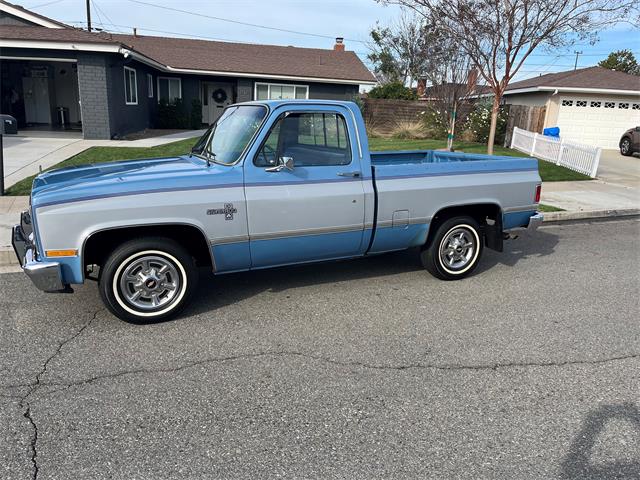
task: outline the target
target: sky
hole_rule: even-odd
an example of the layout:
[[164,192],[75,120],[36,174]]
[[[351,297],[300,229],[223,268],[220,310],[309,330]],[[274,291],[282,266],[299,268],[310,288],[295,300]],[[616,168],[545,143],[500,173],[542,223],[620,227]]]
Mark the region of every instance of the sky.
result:
[[[344,36],[347,50],[354,50],[367,66],[371,66],[367,59],[369,31],[378,22],[385,24],[394,21],[401,13],[399,6],[386,6],[371,0],[91,0],[92,24],[110,31],[131,33],[133,27],[137,27],[139,34],[166,36],[202,37],[217,40],[322,48],[332,48],[335,37]],[[628,25],[621,25],[611,30],[599,33],[600,41],[594,45],[583,44],[559,51],[534,51],[514,80],[520,80],[542,74],[574,69],[575,50],[583,52],[578,58],[578,68],[595,65],[613,50],[630,49],[640,60],[640,31]],[[86,26],[86,0],[9,0],[48,17],[77,26]],[[171,9],[184,10],[193,14],[179,12]]]

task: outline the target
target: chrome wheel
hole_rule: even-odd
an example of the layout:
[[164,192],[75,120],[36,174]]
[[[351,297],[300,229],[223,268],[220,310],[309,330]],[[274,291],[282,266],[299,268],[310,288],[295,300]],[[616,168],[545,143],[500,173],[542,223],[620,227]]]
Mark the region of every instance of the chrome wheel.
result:
[[134,259],[124,267],[119,282],[119,289],[125,302],[137,309],[146,311],[160,309],[172,303],[182,290],[182,281],[178,271],[178,267],[170,260],[160,255],[145,255]]
[[477,243],[477,234],[468,227],[464,226],[457,226],[446,233],[440,244],[439,253],[441,263],[447,270],[455,272],[462,271],[472,263],[476,259]]
[[620,146],[620,150],[623,155],[627,155],[629,153],[630,149],[630,142],[628,139],[624,139],[621,143]]

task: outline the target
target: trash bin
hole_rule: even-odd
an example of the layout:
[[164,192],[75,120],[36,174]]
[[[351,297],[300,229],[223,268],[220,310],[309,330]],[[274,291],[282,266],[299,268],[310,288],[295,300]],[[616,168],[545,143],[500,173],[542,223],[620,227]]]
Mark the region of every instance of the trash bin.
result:
[[69,119],[69,108],[60,106],[56,108],[56,109],[58,113],[58,118],[60,125],[64,128],[68,127]]
[[560,136],[560,128],[558,127],[552,127],[548,128],[544,128],[543,131],[543,135],[546,136],[556,137],[556,138]]
[[9,115],[4,114],[0,114],[0,134],[18,134],[17,124],[17,120],[13,117]]

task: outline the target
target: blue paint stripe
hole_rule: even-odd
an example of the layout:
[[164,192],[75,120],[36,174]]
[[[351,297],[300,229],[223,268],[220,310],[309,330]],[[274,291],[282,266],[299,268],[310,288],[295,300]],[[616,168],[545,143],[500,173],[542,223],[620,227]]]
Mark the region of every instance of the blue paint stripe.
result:
[[489,174],[500,173],[527,172],[533,172],[538,170],[534,168],[528,168],[524,169],[518,168],[520,169],[506,169],[484,170],[480,171],[476,170],[460,171],[450,172],[452,171],[440,172],[432,172],[421,174],[395,175],[384,175],[384,171],[377,170],[377,179],[380,180],[406,179],[411,178],[436,177],[440,176],[463,175]]
[[[208,185],[185,187],[169,187],[129,192],[119,192],[113,193],[92,195],[47,202],[35,205],[35,208],[39,208],[56,205],[85,201],[109,198],[157,193],[204,190],[210,190],[226,188],[276,186],[319,184],[324,184],[348,182],[356,182],[372,180],[372,177],[367,176],[356,178],[332,179],[262,182],[256,182],[244,185],[242,183],[238,183],[215,185]],[[523,172],[537,171],[537,169],[526,168],[528,169],[506,169],[486,170],[480,171],[474,170],[464,171],[430,172],[422,174],[392,175],[384,175],[384,172],[379,171],[377,176],[378,180],[394,180],[443,176],[458,175],[466,175]]]
[[84,201],[111,198],[125,196],[129,196],[156,193],[160,193],[184,191],[211,190],[225,188],[230,188],[243,187],[243,183],[236,183],[232,184],[210,185],[183,187],[169,187],[129,192],[119,192],[104,194],[99,194],[80,197],[47,202],[35,205],[35,208],[39,208],[49,206]]

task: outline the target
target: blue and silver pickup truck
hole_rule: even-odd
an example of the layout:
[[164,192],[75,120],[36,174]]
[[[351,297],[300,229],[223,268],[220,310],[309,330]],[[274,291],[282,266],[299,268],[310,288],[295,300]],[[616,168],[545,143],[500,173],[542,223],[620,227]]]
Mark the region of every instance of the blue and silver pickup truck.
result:
[[33,182],[30,207],[13,230],[13,246],[25,272],[39,289],[49,292],[71,292],[71,285],[95,279],[107,308],[123,320],[156,321],[176,314],[188,301],[198,281],[198,267],[208,267],[218,274],[329,260],[352,258],[418,247],[424,267],[439,279],[452,280],[468,276],[477,266],[484,246],[501,252],[507,230],[537,226],[543,218],[537,211],[541,183],[536,159],[437,151],[406,151],[370,152],[364,122],[357,106],[350,102],[311,100],[247,102],[228,107],[216,123],[208,129],[187,156],[128,161],[61,169],[40,174]]

